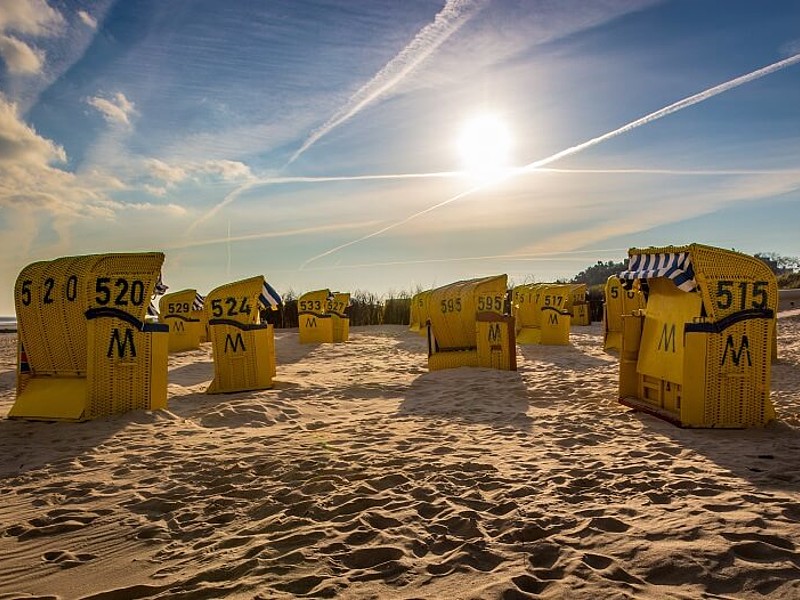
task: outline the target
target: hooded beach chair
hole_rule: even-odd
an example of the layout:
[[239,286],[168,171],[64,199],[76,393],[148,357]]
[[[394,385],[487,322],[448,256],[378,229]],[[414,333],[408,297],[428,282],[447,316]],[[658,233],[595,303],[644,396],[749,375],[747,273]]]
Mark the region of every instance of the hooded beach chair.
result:
[[535,283],[516,286],[512,292],[512,310],[516,324],[516,339],[518,344],[569,345],[571,318],[568,308],[572,288],[570,284]]
[[195,289],[187,289],[167,294],[162,297],[159,302],[159,321],[169,326],[169,353],[198,349],[202,339],[206,337],[206,320],[200,304],[200,311],[196,309],[198,295]]
[[299,343],[332,343],[334,339],[334,330],[333,315],[328,309],[328,305],[333,296],[328,288],[308,292],[300,296],[298,300]]
[[516,370],[516,350],[514,318],[505,314],[506,275],[496,276],[457,282],[432,290],[429,301],[430,311],[427,330],[428,338],[428,363],[430,371],[464,366],[493,368],[504,370]]
[[15,285],[15,302],[18,324],[18,361],[17,398],[8,416],[14,418],[79,421],[140,409],[159,409],[167,406],[167,360],[168,326],[147,321],[148,310],[160,278],[164,254],[154,253],[105,254],[70,257],[33,263],[22,270]]
[[646,301],[637,280],[627,289],[623,287],[620,280],[617,276],[613,275],[607,279],[604,290],[603,316],[604,326],[604,349],[609,350],[613,349],[620,350],[622,337],[622,316],[633,314],[646,307]]
[[261,310],[277,307],[281,299],[261,275],[246,279],[226,284],[213,290],[206,296],[204,306],[208,321],[209,336],[211,340],[215,373],[214,378],[206,392],[210,394],[268,389],[272,387],[276,371],[274,331],[273,325],[261,322]]
[[619,399],[622,404],[653,414],[680,426],[734,428],[764,425],[776,417],[770,398],[770,369],[778,294],[775,276],[766,264],[756,258],[735,252],[698,244],[629,250],[629,268],[619,275],[624,285],[639,281],[647,295],[646,309],[622,317],[622,346],[620,354]]

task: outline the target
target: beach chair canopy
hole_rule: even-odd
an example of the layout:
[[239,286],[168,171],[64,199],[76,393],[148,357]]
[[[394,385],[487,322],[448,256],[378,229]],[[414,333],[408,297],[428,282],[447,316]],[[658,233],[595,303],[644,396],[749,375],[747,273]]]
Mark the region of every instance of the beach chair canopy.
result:
[[628,269],[619,274],[620,279],[625,287],[629,289],[634,280],[644,280],[657,277],[665,277],[672,280],[679,289],[688,292],[693,291],[697,286],[694,269],[689,250],[682,251],[649,253],[634,253],[630,255]]

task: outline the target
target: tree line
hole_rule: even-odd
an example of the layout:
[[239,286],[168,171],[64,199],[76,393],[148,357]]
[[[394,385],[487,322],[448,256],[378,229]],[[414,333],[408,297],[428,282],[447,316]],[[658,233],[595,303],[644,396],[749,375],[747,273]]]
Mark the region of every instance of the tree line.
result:
[[[392,292],[385,298],[364,290],[357,290],[351,293],[351,304],[346,310],[352,326],[359,326],[389,324],[404,325],[409,323],[412,293],[406,292]],[[595,313],[602,310],[603,292],[608,276],[617,275],[627,267],[626,261],[599,261],[581,271],[568,282],[587,284],[593,320],[599,319]],[[800,288],[800,272],[794,272],[800,268],[800,260],[796,257],[789,257],[771,253],[758,253],[753,255],[766,263],[778,277],[778,285],[782,288]],[[276,311],[268,311],[266,315],[268,321],[279,328],[299,327],[297,296],[292,289],[284,294],[282,305]]]

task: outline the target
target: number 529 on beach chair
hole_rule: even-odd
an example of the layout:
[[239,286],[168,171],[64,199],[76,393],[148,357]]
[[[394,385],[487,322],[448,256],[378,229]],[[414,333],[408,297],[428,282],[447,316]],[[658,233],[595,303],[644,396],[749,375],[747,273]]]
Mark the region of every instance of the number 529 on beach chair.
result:
[[146,315],[160,275],[164,254],[154,253],[107,254],[69,257],[33,263],[22,270],[15,285],[15,303],[17,315],[19,348],[18,359],[17,399],[8,416],[12,418],[79,421],[140,409],[159,409],[167,406],[167,326],[146,322]]
[[221,286],[211,291],[205,298],[205,309],[208,320],[209,337],[212,343],[215,376],[206,392],[211,394],[264,389],[272,387],[276,371],[274,329],[271,324],[261,323],[260,311],[280,304],[280,297],[267,283],[263,276],[256,276]]
[[202,338],[204,338],[206,326],[205,321],[195,308],[198,294],[195,289],[186,289],[164,295],[159,302],[159,320],[169,326],[169,353],[198,349]]

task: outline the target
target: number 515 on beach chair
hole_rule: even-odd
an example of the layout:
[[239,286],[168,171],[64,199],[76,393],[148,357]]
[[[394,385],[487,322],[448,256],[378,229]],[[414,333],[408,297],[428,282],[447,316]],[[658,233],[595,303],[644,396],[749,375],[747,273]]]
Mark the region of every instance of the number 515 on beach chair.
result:
[[764,425],[776,417],[770,398],[770,373],[777,302],[777,281],[769,267],[759,259],[735,252],[697,244],[686,246],[629,250],[629,268],[619,275],[624,284],[638,280],[647,295],[646,309],[622,317],[622,346],[620,354],[620,402],[685,427],[713,427],[734,428]]
[[18,324],[18,363],[17,398],[8,416],[14,418],[79,421],[140,409],[167,408],[167,329],[165,325],[145,322],[148,308],[160,276],[164,254],[153,253],[107,254],[70,257],[33,263],[22,270],[15,285],[15,302]]
[[272,387],[276,371],[274,329],[271,324],[261,323],[260,310],[276,307],[281,301],[279,296],[267,283],[263,276],[257,276],[221,286],[211,291],[205,298],[205,310],[208,321],[209,337],[212,343],[215,376],[206,392],[211,394],[264,389]]

